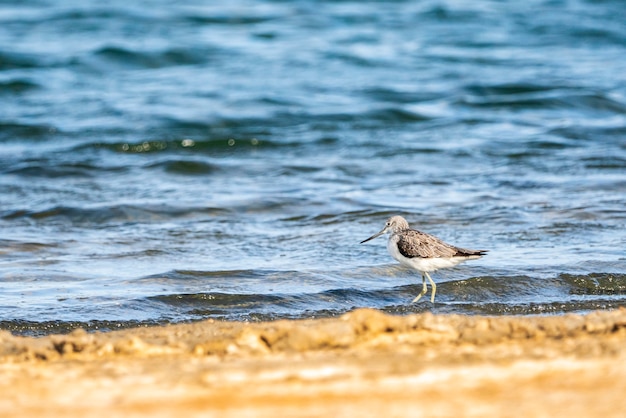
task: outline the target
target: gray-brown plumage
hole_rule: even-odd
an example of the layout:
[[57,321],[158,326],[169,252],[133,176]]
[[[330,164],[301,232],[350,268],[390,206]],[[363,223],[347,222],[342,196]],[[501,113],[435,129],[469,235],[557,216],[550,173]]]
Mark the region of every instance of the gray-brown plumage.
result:
[[423,232],[411,229],[407,229],[399,231],[397,245],[400,252],[404,257],[411,258],[418,257],[425,258],[448,257],[467,257],[476,255],[479,256],[486,254],[486,250],[473,250],[465,249],[448,244],[434,236]]

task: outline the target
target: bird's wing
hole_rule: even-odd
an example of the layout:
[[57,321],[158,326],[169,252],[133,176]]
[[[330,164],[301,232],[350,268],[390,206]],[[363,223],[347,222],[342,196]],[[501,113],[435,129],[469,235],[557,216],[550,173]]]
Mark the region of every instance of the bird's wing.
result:
[[408,258],[413,258],[417,257],[424,258],[454,257],[457,253],[457,248],[448,244],[433,236],[416,230],[406,230],[399,234],[397,243],[398,249],[402,255]]

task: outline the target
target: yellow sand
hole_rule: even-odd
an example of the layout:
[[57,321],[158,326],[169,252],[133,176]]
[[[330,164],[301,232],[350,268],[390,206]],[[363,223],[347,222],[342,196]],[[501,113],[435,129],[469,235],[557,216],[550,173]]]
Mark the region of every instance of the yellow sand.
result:
[[270,322],[255,324],[209,321],[199,323],[92,334],[83,331],[40,338],[16,337],[0,331],[0,417],[273,417],[409,417],[434,416],[517,417],[623,417],[626,409],[626,309],[594,312],[590,314],[543,317],[486,317],[425,314],[397,317],[364,308],[333,319]]

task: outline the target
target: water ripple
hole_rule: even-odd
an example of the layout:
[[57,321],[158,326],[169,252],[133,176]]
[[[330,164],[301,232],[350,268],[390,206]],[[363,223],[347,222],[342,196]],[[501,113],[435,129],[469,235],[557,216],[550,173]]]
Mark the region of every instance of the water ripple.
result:
[[[626,92],[621,74],[626,74],[626,26],[621,2],[489,2],[388,2],[286,2],[247,0],[207,4],[115,0],[97,5],[31,2],[0,6],[0,206],[0,327],[19,333],[41,334],[83,327],[92,330],[217,318],[253,321],[338,315],[356,307],[373,307],[397,314],[421,312],[476,314],[554,314],[623,307],[626,188]],[[437,273],[437,304],[409,304],[422,285],[418,274],[392,264],[382,239],[363,246],[358,242],[379,230],[387,217],[402,214],[416,227],[458,245],[492,249],[482,260]]]

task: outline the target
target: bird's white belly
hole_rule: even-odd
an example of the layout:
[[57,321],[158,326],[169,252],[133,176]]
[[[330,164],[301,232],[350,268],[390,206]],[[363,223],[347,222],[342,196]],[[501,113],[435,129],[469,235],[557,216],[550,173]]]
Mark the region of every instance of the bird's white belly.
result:
[[471,259],[478,258],[480,257],[473,257],[427,258],[416,257],[412,258],[408,258],[402,255],[398,249],[396,240],[390,239],[387,244],[388,251],[392,257],[402,264],[416,270],[423,272],[431,272],[440,269],[453,267],[462,262]]

